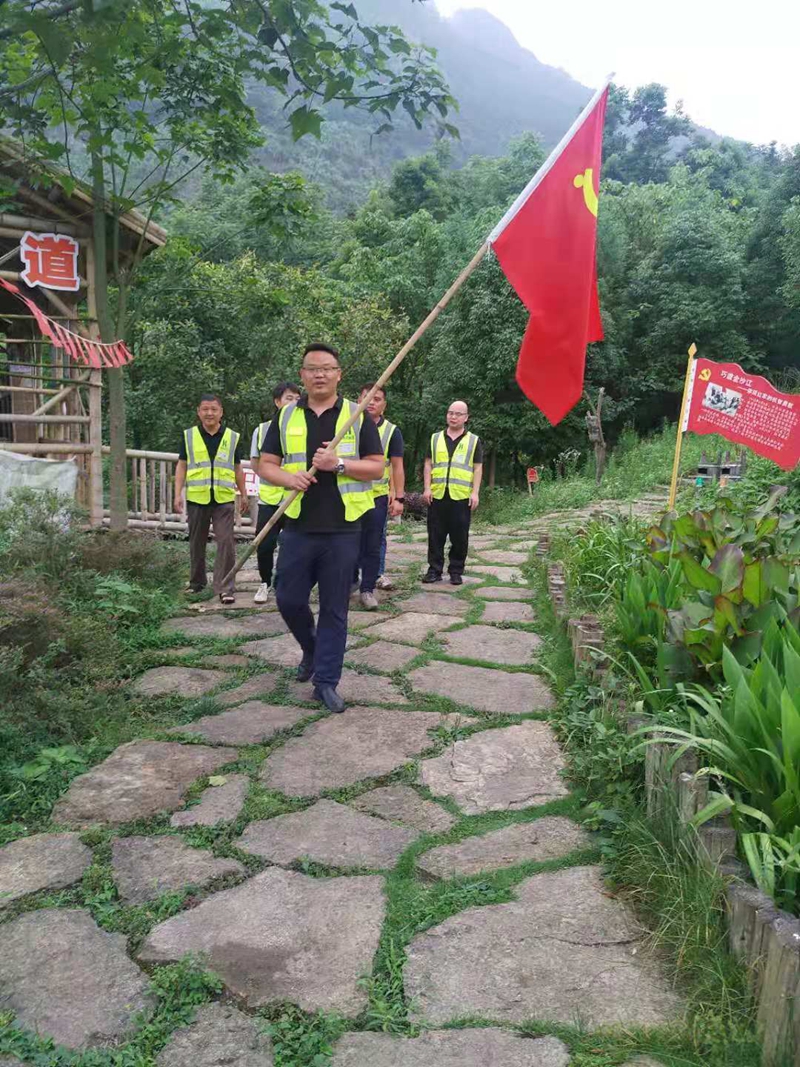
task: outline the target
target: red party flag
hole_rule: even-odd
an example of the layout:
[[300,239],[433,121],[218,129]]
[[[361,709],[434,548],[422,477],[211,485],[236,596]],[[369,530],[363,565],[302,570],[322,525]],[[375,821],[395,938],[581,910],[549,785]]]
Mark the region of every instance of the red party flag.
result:
[[596,250],[598,195],[604,122],[609,82],[597,93],[488,238],[506,276],[529,311],[530,318],[519,355],[516,376],[521,389],[555,426],[582,396],[587,344],[604,339],[597,289]]

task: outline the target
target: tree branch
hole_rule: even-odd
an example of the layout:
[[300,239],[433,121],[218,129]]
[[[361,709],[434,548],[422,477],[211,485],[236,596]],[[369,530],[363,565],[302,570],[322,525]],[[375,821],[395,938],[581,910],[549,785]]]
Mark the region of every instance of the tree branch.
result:
[[[47,18],[53,20],[78,9],[83,5],[83,0],[66,0],[66,2],[55,8],[50,9],[40,12]],[[0,30],[0,40],[13,37],[18,31],[15,28],[11,27],[6,29]]]

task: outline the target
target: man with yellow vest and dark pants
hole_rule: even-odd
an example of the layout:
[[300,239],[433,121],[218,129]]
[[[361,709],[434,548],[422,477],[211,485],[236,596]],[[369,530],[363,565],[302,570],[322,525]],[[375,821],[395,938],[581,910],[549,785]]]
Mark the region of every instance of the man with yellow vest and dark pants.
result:
[[[307,395],[284,408],[270,426],[262,445],[259,477],[270,484],[301,493],[287,509],[276,576],[276,600],[279,611],[303,651],[297,675],[299,681],[314,680],[314,697],[333,712],[342,712],[346,707],[336,688],[340,680],[347,636],[347,622],[351,580],[360,549],[362,517],[374,507],[372,482],[381,478],[385,464],[376,423],[362,415],[334,452],[327,447],[357,406],[337,394],[341,373],[337,349],[316,342],[305,349],[300,376]],[[316,628],[308,600],[315,583],[319,590],[319,618]],[[318,473],[312,478],[306,471],[313,465]]]
[[[387,402],[385,390],[379,389],[368,406],[366,412],[378,428],[385,466],[382,478],[374,483],[373,490],[376,508],[365,516],[362,522],[362,537],[358,565],[354,574],[354,583],[359,582],[361,605],[368,610],[376,610],[379,605],[374,593],[376,585],[385,588],[387,582],[379,582],[383,572],[382,565],[385,560],[385,541],[388,518],[402,515],[405,502],[405,478],[403,462],[404,444],[402,434],[398,427],[385,418]],[[361,387],[359,402],[372,390],[374,382]]]
[[[259,605],[268,603],[272,582],[274,554],[278,539],[283,526],[283,518],[273,526],[257,547],[257,560],[261,584],[254,596],[254,602]],[[259,486],[259,504],[256,531],[256,536],[276,511],[282,500],[284,493],[283,489],[260,481]],[[273,390],[273,402],[278,411],[289,404],[300,399],[301,391],[294,383],[286,381],[278,384]],[[272,420],[259,423],[251,438],[250,457],[252,469],[257,472],[260,460],[261,448]]]
[[465,401],[453,401],[447,411],[447,428],[432,435],[424,466],[424,500],[428,505],[428,570],[421,580],[427,584],[442,581],[445,545],[448,535],[450,542],[448,566],[451,585],[461,585],[467,555],[471,516],[478,506],[483,466],[483,448],[479,438],[465,428],[470,413]]
[[183,512],[182,496],[185,485],[190,547],[190,574],[189,587],[192,592],[199,592],[207,585],[206,564],[206,549],[209,530],[212,524],[217,548],[213,576],[214,589],[223,604],[235,603],[235,586],[233,581],[223,587],[222,580],[235,564],[234,524],[238,506],[236,492],[238,486],[240,502],[245,499],[246,487],[241,461],[240,435],[223,424],[223,408],[220,400],[215,394],[202,394],[197,410],[199,424],[184,431],[176,468],[174,494],[176,511]]

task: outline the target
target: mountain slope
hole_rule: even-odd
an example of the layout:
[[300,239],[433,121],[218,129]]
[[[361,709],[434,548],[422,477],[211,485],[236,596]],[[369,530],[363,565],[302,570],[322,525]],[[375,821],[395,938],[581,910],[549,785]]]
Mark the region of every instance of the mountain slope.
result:
[[[447,19],[440,16],[430,2],[423,5],[406,0],[360,0],[357,6],[361,19],[374,23],[399,24],[409,37],[438,49],[438,60],[461,107],[453,119],[462,136],[452,147],[456,165],[473,154],[502,155],[511,138],[529,130],[538,133],[547,147],[556,143],[591,95],[591,91],[558,69],[542,64],[533,53],[519,45],[508,27],[483,9],[462,11]],[[326,188],[331,206],[342,211],[359,201],[376,179],[387,175],[398,160],[427,151],[434,139],[433,129],[417,131],[405,117],[397,120],[396,132],[373,139],[374,118],[351,109],[331,108],[319,143],[308,137],[293,145],[277,97],[257,88],[251,100],[268,135],[268,143],[260,157],[265,166],[275,170],[297,168]]]

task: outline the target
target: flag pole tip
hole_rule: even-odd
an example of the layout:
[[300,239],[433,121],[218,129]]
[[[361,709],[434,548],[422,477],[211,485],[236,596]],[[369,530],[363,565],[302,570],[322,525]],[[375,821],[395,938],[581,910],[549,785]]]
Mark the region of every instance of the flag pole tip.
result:
[[696,355],[697,351],[697,347],[695,343],[692,343],[688,350],[688,354],[692,359]]

